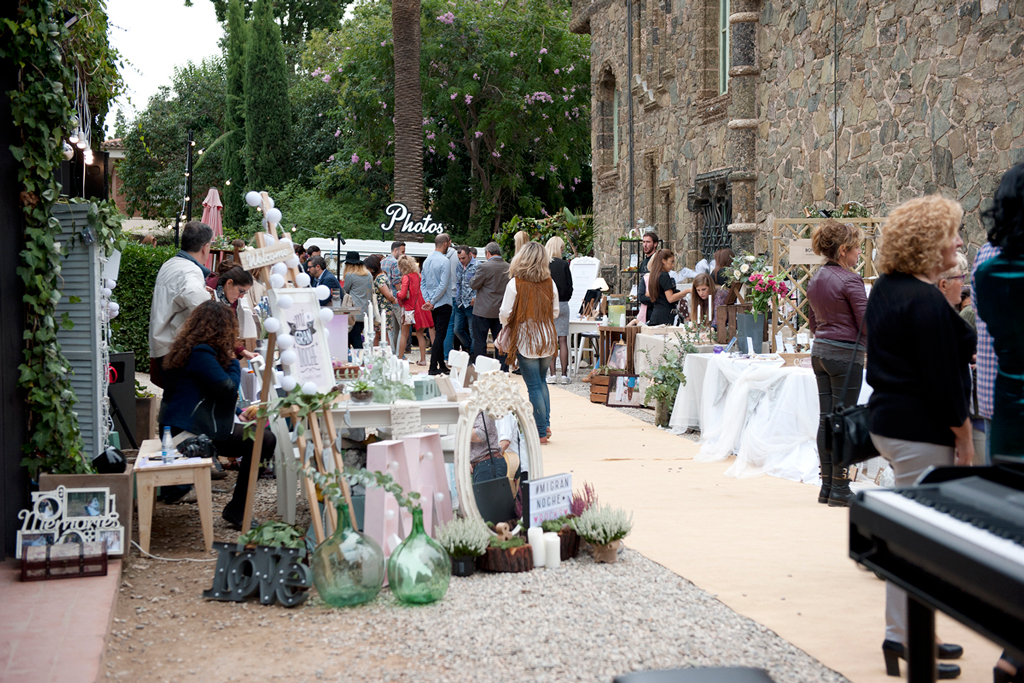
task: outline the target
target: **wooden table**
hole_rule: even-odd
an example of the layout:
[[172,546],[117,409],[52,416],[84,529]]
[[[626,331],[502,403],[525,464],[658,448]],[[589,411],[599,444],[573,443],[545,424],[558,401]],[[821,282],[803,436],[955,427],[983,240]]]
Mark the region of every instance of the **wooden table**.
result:
[[138,495],[138,514],[140,546],[144,552],[149,553],[152,516],[155,503],[154,492],[157,487],[164,486],[190,484],[195,487],[204,540],[208,552],[212,550],[213,536],[211,470],[213,463],[211,458],[202,458],[180,459],[171,464],[166,465],[157,460],[151,460],[149,456],[159,456],[161,447],[159,440],[151,439],[143,442],[134,469]]

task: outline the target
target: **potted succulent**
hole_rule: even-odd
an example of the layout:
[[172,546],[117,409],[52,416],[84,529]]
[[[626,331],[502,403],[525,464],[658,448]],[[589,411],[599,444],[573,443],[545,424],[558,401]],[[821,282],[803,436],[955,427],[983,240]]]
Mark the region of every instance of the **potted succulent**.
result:
[[358,403],[368,403],[372,401],[374,393],[372,385],[367,380],[360,379],[352,383],[349,388],[350,397],[353,402]]
[[468,577],[474,573],[476,558],[485,554],[490,542],[490,534],[487,527],[482,521],[468,518],[457,518],[437,529],[437,540],[448,552],[451,557],[453,576]]
[[580,536],[593,546],[594,561],[611,563],[617,560],[618,550],[621,540],[628,535],[632,527],[632,515],[627,516],[624,510],[607,506],[600,507],[595,505],[587,509],[578,517],[572,520],[572,525]]

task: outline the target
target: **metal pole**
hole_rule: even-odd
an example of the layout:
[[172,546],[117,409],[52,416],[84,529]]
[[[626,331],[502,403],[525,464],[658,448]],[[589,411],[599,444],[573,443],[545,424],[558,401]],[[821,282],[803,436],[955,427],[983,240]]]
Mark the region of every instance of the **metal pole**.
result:
[[192,150],[194,145],[193,134],[193,130],[188,130],[188,138],[186,162],[186,221],[192,221],[192,185],[193,155]]
[[177,250],[179,248],[180,226],[180,220],[181,216],[180,212],[178,212],[175,219],[174,236],[174,245]]
[[628,99],[628,140],[629,162],[629,230],[635,226],[635,212],[634,197],[635,193],[634,176],[634,111],[632,90],[633,74],[633,57],[632,53],[633,33],[633,17],[632,0],[626,0],[627,20],[627,83],[626,92]]
[[341,280],[341,264],[342,260],[341,255],[341,247],[342,241],[341,234],[340,232],[336,234],[336,256],[337,254],[336,263],[336,276]]

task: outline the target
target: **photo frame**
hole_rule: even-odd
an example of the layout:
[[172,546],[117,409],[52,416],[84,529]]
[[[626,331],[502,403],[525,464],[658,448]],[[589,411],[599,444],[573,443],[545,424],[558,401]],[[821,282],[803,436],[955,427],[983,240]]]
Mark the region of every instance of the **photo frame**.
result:
[[626,370],[628,359],[628,353],[626,343],[618,342],[612,347],[607,364],[611,368],[621,370]]
[[610,380],[607,405],[611,407],[631,407],[638,408],[644,406],[643,393],[640,388],[639,375],[613,375]]
[[85,488],[68,488],[60,486],[53,491],[32,492],[32,508],[18,512],[18,516],[22,521],[22,528],[17,533],[16,557],[21,560],[23,548],[39,546],[78,543],[106,542],[108,556],[122,556],[125,551],[124,528],[121,524],[115,506],[115,496],[107,487]]
[[270,314],[282,323],[281,334],[288,333],[294,338],[294,346],[281,352],[283,356],[291,357],[290,351],[294,353],[294,363],[281,362],[286,374],[295,378],[298,387],[310,382],[315,383],[320,393],[331,391],[335,383],[330,351],[324,325],[319,315],[321,308],[313,288],[282,288],[269,290]]

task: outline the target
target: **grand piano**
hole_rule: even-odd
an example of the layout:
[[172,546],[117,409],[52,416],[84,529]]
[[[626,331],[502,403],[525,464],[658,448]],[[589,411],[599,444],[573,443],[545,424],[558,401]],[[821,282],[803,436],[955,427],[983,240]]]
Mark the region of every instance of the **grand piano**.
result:
[[1007,460],[990,467],[943,467],[928,472],[913,488],[862,491],[853,499],[850,510],[850,557],[908,592],[908,680],[914,683],[935,681],[934,609],[938,609],[1009,650],[1018,661],[1024,660],[1024,463]]

